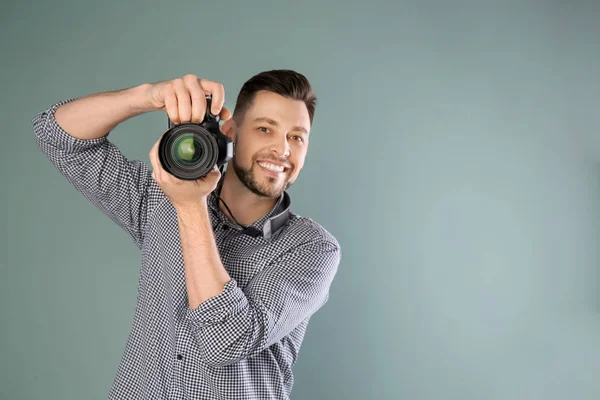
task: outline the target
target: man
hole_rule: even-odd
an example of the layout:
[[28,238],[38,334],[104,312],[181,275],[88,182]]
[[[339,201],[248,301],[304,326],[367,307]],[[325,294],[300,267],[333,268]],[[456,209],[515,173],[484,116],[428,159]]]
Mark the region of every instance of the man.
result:
[[[142,254],[139,290],[132,328],[108,398],[112,399],[288,399],[293,385],[293,370],[309,319],[328,299],[329,289],[340,262],[340,247],[335,238],[315,221],[292,213],[287,188],[293,184],[304,164],[316,101],[307,78],[291,70],[273,70],[258,74],[242,85],[233,114],[224,107],[224,89],[220,83],[190,75],[176,79],[62,101],[33,117],[35,141],[54,165],[82,194],[129,233]],[[165,171],[157,159],[157,142],[150,152],[152,171],[141,161],[127,159],[106,137],[118,124],[137,115],[156,110],[165,111],[174,123],[201,122],[207,106],[205,94],[212,94],[211,112],[225,121],[221,129],[235,144],[234,155],[223,174],[217,168],[198,181],[181,181]]]

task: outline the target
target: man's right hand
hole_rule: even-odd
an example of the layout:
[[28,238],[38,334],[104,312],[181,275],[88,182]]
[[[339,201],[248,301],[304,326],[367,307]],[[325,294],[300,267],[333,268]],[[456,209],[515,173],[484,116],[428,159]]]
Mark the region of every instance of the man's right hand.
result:
[[231,112],[223,106],[225,98],[224,88],[221,83],[199,78],[193,74],[189,74],[182,77],[151,84],[146,91],[146,96],[149,106],[156,110],[164,110],[168,115],[170,120],[175,124],[190,122],[199,123],[204,119],[206,110],[206,94],[212,94],[211,113],[214,115],[219,115],[222,121],[231,118]]
[[58,123],[67,133],[76,138],[85,140],[98,138],[104,136],[122,122],[137,115],[152,111],[161,110],[165,111],[173,123],[177,124],[187,122],[201,123],[205,115],[206,103],[205,94],[212,93],[212,113],[219,116],[223,120],[227,120],[232,117],[230,111],[223,107],[224,101],[224,89],[221,83],[199,78],[192,74],[183,77],[156,83],[146,83],[127,89],[116,91],[92,94],[61,105],[56,111],[56,119]]

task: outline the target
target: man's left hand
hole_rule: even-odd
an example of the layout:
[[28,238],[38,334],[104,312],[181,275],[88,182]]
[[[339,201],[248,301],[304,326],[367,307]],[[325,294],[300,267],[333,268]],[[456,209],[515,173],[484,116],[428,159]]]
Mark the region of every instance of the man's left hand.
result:
[[160,138],[150,151],[149,155],[153,170],[152,176],[162,190],[169,199],[176,209],[193,208],[205,204],[208,196],[216,187],[221,176],[221,172],[216,167],[204,177],[194,181],[181,180],[177,178],[163,169],[158,156],[158,147],[160,142]]

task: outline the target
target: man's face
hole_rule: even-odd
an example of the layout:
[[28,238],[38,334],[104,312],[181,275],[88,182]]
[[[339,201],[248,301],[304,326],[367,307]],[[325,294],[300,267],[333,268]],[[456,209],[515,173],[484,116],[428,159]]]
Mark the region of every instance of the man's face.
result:
[[[303,166],[308,146],[308,138],[310,130],[310,119],[306,106],[302,101],[289,99],[274,93],[266,91],[259,91],[256,95],[251,106],[246,112],[241,122],[234,131],[235,153],[231,162],[235,172],[242,183],[255,194],[265,197],[276,198],[294,183]],[[233,118],[226,123],[234,124]]]

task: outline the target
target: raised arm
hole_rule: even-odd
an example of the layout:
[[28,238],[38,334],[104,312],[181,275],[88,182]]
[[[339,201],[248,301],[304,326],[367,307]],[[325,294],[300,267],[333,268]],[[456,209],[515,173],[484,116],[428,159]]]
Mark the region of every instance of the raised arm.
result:
[[[211,87],[212,83],[190,74],[183,77],[151,84],[147,83],[123,90],[93,94],[85,97],[62,101],[37,114],[33,119],[33,130],[36,143],[51,162],[85,197],[128,232],[138,247],[142,246],[144,225],[152,206],[165,196],[152,177],[151,168],[141,161],[127,159],[113,143],[108,140],[109,132],[122,122],[142,113],[159,110],[165,111],[173,123],[201,122],[206,104],[201,101],[191,101],[193,96],[205,101],[202,90],[206,86]],[[223,100],[220,94],[220,101],[213,102],[213,111],[220,112]],[[198,87],[197,93],[184,89],[188,86]]]
[[121,91],[96,94],[82,98],[62,101],[39,113],[33,119],[33,130],[36,143],[51,162],[70,183],[96,206],[128,232],[138,247],[142,245],[142,228],[147,213],[149,192],[151,185],[151,173],[146,165],[140,161],[126,159],[117,147],[107,139],[108,133],[120,123],[134,116],[151,110],[144,97],[147,84]]

